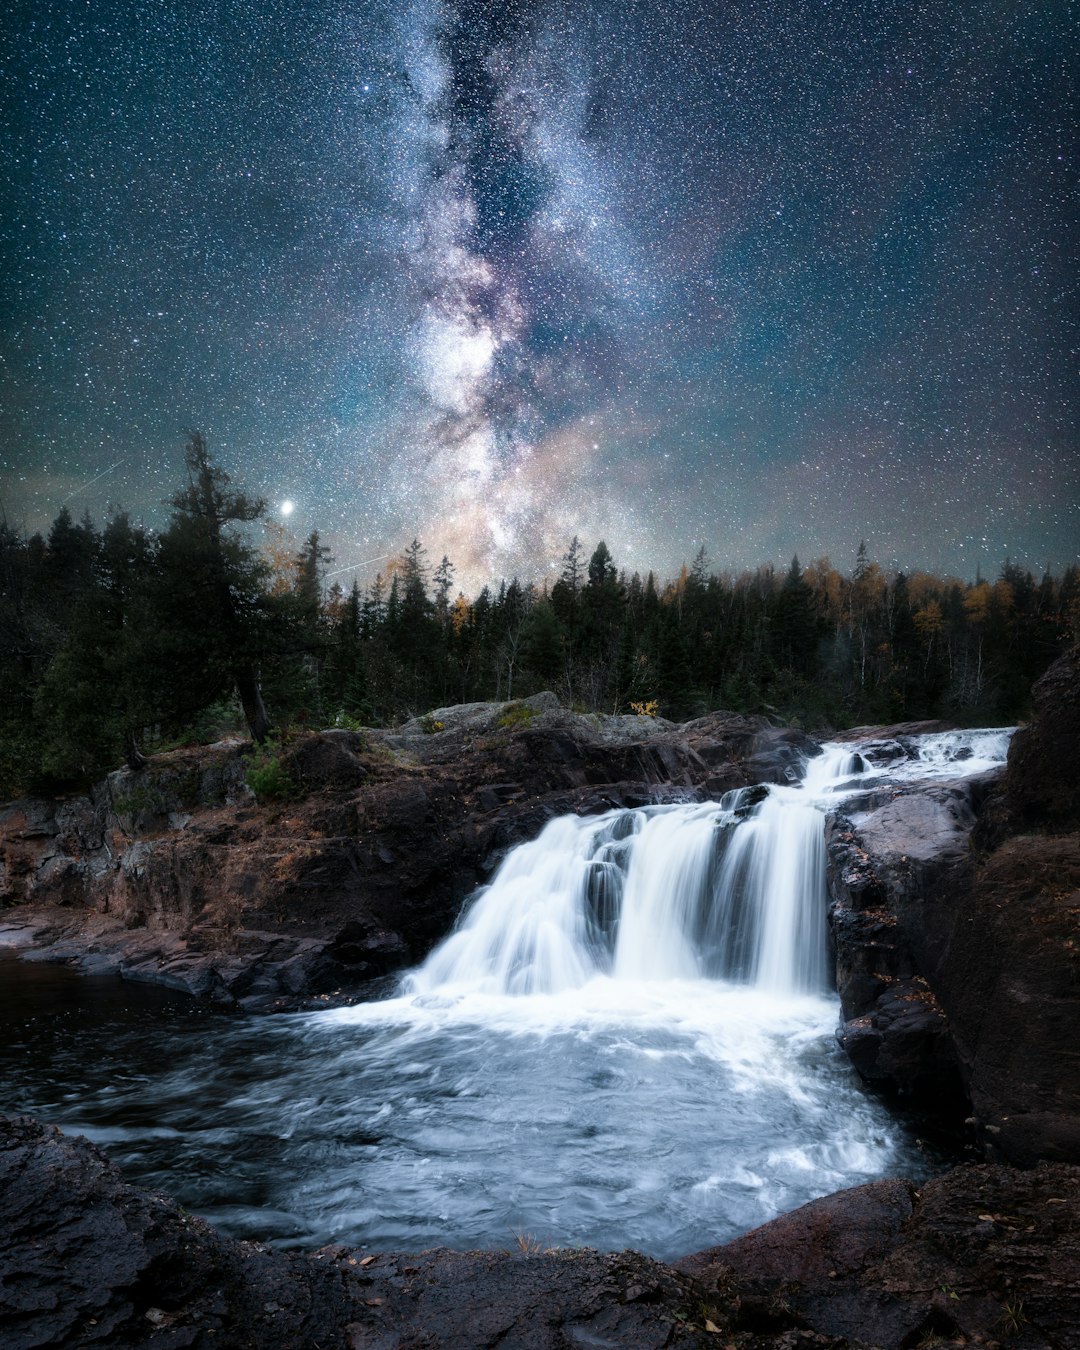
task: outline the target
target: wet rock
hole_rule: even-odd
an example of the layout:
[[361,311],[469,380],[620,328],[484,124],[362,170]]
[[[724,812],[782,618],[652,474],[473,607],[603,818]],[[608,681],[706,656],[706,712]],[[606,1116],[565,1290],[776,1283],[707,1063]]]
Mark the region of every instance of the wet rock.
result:
[[[1039,816],[1045,832],[1008,838],[1007,828],[1045,807],[1044,786],[1027,758],[1033,746],[1046,748],[1051,775],[1063,775],[1061,801],[1070,802],[1068,774],[1075,771],[1072,746],[1054,759],[1047,748],[1056,729],[1075,727],[1080,686],[1069,678],[1076,665],[1066,660],[1053,667],[1037,701],[1038,715],[1003,777],[989,773],[959,782],[879,788],[861,800],[859,815],[831,818],[827,826],[830,921],[843,1014],[840,1041],[866,1079],[939,1113],[951,1112],[954,1125],[965,1115],[985,1156],[1030,1166],[1040,1159],[1080,1162],[1080,1067],[1068,1028],[1080,1025],[1080,835],[1049,833],[1054,821],[1070,820],[1068,813]],[[977,851],[988,843],[999,845],[990,854]]]
[[[347,1301],[340,1273],[331,1266],[221,1239],[206,1223],[183,1213],[169,1201],[125,1185],[114,1167],[85,1140],[63,1138],[56,1129],[20,1117],[0,1119],[0,1340],[8,1350],[42,1347],[231,1346],[299,1347],[331,1343],[346,1320]],[[263,1308],[272,1302],[277,1310],[271,1319]]]
[[[957,723],[939,719],[927,719],[900,723],[867,725],[850,728],[833,734],[828,739],[844,743],[866,743],[898,744],[903,746],[911,737],[957,730]],[[910,754],[910,745],[903,751]]]
[[1019,728],[1012,739],[1001,789],[989,806],[981,835],[985,843],[995,844],[1011,834],[1044,831],[1063,833],[1080,831],[1080,649],[1060,657],[1033,686],[1034,716],[1028,726]]
[[955,898],[955,923],[934,975],[934,985],[944,1007],[961,1064],[980,1141],[988,1154],[1028,1166],[1043,1158],[1080,1162],[1080,1062],[1074,1041],[1080,1022],[1080,835],[1020,836],[1009,840],[975,867]]
[[778,1335],[752,1344],[780,1344],[781,1327],[837,1339],[830,1344],[898,1350],[944,1343],[1074,1348],[1080,1344],[1080,1168],[1047,1165],[1027,1174],[1003,1167],[964,1166],[917,1189],[905,1181],[878,1181],[815,1201],[728,1244],[681,1260],[676,1266],[724,1303],[739,1299],[738,1323],[750,1332],[770,1323]]
[[753,815],[760,804],[769,797],[769,787],[765,784],[757,784],[752,787],[740,790],[736,798],[737,804],[733,809],[733,814],[740,819],[744,819]]
[[761,730],[755,738],[748,764],[749,776],[752,782],[784,785],[799,781],[802,777],[808,760],[821,752],[820,745],[802,732],[789,728],[768,727]]
[[694,1286],[673,1270],[634,1253],[543,1250],[527,1241],[519,1251],[466,1253],[436,1250],[413,1256],[373,1255],[340,1246],[302,1257],[228,1239],[165,1199],[128,1186],[96,1147],[24,1117],[0,1117],[0,1338],[6,1350],[163,1347],[275,1350],[345,1346],[476,1350],[489,1345],[521,1350],[564,1350],[569,1346],[617,1346],[640,1350],[708,1344],[700,1319],[695,1327]]
[[837,986],[845,1020],[837,1037],[862,1074],[879,1086],[959,1122],[966,1112],[963,1072],[951,1035],[936,974],[955,927],[957,898],[967,886],[974,796],[984,789],[968,780],[888,787],[869,794],[859,804],[866,809],[854,817],[831,816],[826,827],[831,932],[836,951]]
[[885,982],[875,994],[868,1013],[845,1020],[836,1038],[862,1076],[869,1081],[891,1087],[921,1106],[933,1106],[934,1113],[958,1119],[967,1102],[950,1026],[939,1003],[923,979],[915,978]]

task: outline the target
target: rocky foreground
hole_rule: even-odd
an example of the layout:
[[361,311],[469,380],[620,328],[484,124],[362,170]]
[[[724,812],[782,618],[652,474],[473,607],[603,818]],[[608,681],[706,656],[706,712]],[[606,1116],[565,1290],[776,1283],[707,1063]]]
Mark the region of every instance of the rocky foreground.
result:
[[905,1181],[880,1181],[816,1201],[730,1243],[667,1266],[635,1253],[523,1247],[503,1252],[376,1254],[338,1246],[299,1256],[226,1239],[164,1198],[129,1187],[95,1146],[23,1117],[0,1118],[0,1342],[9,1350],[49,1347],[252,1350],[568,1350],[572,1347],[725,1347],[796,1350],[873,1346],[888,1350],[959,1344],[1061,1350],[1080,1345],[1080,1168],[1049,1164],[1027,1173],[990,1165],[964,1166],[917,1189]]

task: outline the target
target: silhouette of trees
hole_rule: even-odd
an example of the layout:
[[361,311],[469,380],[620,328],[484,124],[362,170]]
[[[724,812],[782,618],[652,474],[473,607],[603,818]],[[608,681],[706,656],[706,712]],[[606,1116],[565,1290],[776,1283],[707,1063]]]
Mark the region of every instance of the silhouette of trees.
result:
[[257,673],[258,661],[270,646],[266,592],[267,566],[249,539],[233,527],[257,520],[265,513],[265,503],[231,488],[229,475],[212,461],[204,436],[192,431],[185,449],[187,483],[172,496],[173,519],[158,544],[159,608],[168,619],[162,630],[168,648],[167,661],[175,673],[173,714],[203,706],[236,688],[251,736],[261,744],[272,727]]
[[326,586],[329,551],[316,529],[299,546],[263,520],[264,504],[233,486],[198,432],[185,445],[185,475],[165,531],[156,536],[117,511],[99,533],[86,515],[78,523],[63,506],[46,537],[23,538],[0,517],[0,788],[9,793],[30,784],[84,779],[177,738],[197,737],[205,720],[242,716],[254,740],[264,739],[272,727],[389,722],[452,702],[515,698],[549,687],[568,705],[609,713],[657,703],[661,715],[683,719],[717,709],[763,713],[818,729],[940,715],[971,724],[1007,722],[1025,714],[1031,683],[1064,646],[1080,641],[1080,568],[1037,578],[1007,558],[998,577],[968,583],[923,572],[888,575],[862,542],[847,576],[824,557],[778,571],[770,564],[738,574],[712,571],[704,545],[672,581],[622,572],[603,540],[588,554],[577,535],[570,542],[551,590],[512,577],[454,596],[454,566],[445,554],[433,570],[419,537],[367,586]]

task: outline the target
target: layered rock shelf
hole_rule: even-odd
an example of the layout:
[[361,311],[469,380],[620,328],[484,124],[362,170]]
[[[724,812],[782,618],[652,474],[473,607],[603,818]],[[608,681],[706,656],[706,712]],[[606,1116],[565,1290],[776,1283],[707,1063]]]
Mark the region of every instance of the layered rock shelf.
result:
[[554,816],[659,800],[693,800],[757,782],[784,782],[796,777],[815,743],[801,732],[773,727],[766,719],[718,713],[681,727],[649,717],[605,717],[568,712],[548,693],[516,703],[467,705],[437,711],[396,731],[326,732],[301,737],[282,755],[282,767],[296,794],[278,805],[260,805],[245,783],[245,746],[235,742],[160,757],[141,772],[118,771],[85,795],[56,801],[24,800],[0,814],[0,929],[42,955],[169,986],[228,1005],[259,1009],[299,1006],[307,999],[360,993],[374,979],[420,959],[449,928],[463,900],[514,845],[533,837]]

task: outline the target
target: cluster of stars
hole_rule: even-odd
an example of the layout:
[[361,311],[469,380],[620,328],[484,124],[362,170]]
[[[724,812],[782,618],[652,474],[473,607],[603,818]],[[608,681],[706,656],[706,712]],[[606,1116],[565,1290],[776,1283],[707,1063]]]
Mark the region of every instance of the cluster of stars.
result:
[[1068,201],[1076,186],[1066,117],[1068,21],[1054,6],[921,10],[875,5],[551,4],[473,0],[324,0],[301,13],[283,0],[153,0],[141,7],[103,0],[91,6],[15,7],[3,170],[2,507],[15,525],[45,529],[63,500],[102,516],[115,501],[155,522],[178,477],[185,429],[199,426],[224,464],[301,533],[318,528],[343,568],[421,537],[433,555],[451,554],[466,585],[513,572],[541,577],[573,536],[621,542],[620,565],[671,573],[702,539],[720,566],[830,554],[842,566],[865,536],[883,563],[989,573],[1008,551],[1034,568],[1075,560],[1080,520]]

